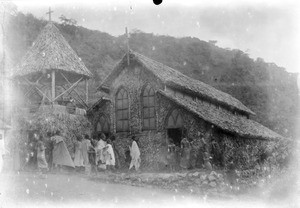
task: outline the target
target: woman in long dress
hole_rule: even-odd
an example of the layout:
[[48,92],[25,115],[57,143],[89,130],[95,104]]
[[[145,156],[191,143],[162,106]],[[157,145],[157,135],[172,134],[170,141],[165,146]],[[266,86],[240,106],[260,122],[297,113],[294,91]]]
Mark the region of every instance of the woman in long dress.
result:
[[132,138],[132,144],[130,148],[129,146],[130,151],[131,161],[130,165],[129,170],[134,166],[136,171],[138,171],[139,170],[141,161],[140,156],[140,151],[136,141],[136,137],[134,135]]
[[186,169],[190,168],[189,167],[190,161],[190,157],[191,147],[190,143],[187,138],[183,138],[181,142],[181,153],[180,164],[181,168]]
[[82,152],[82,143],[81,138],[78,138],[77,142],[75,144],[75,151],[74,162],[75,168],[78,172],[79,171],[84,167],[84,160]]
[[88,135],[86,135],[88,134],[84,135],[82,142],[82,147],[81,149],[83,157],[83,162],[86,174],[89,174],[91,170],[91,165],[89,159],[89,155],[88,153],[91,147],[92,147],[91,142]]
[[41,135],[36,135],[38,141],[37,142],[37,163],[39,172],[41,175],[47,171],[48,169],[48,164],[46,160],[45,153],[45,149],[46,149],[44,144],[43,139]]
[[62,166],[65,166],[75,168],[74,163],[68,150],[65,141],[64,143],[64,138],[61,136],[59,131],[57,131],[55,136],[51,137],[51,140],[53,143],[52,160],[53,166],[59,166],[61,170]]

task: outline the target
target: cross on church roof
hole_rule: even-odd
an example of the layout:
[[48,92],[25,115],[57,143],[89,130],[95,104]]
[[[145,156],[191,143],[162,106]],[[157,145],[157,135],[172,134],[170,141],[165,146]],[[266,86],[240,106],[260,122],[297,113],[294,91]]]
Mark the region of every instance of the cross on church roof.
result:
[[125,27],[126,38],[127,52],[127,62],[128,66],[130,64],[129,51],[130,53],[129,43],[129,39],[127,27]]
[[46,14],[50,15],[49,16],[49,21],[51,21],[51,13],[55,12],[51,10],[51,7],[49,7],[49,10]]

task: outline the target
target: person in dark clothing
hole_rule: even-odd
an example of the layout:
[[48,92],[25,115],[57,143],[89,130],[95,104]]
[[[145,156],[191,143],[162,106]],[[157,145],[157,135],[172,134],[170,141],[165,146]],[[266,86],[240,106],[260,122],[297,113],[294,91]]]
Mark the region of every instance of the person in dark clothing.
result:
[[29,136],[29,140],[27,144],[27,161],[25,165],[24,164],[24,168],[31,170],[33,170],[37,169],[37,154],[36,143],[37,143],[35,139],[37,132],[32,132]]
[[52,170],[53,158],[53,149],[54,145],[52,140],[51,139],[52,135],[51,132],[47,132],[45,143],[46,148],[45,152],[48,165],[49,170]]
[[208,152],[205,152],[204,155],[204,165],[205,169],[212,171],[210,170],[212,170],[212,166],[210,162],[211,158],[212,159]]
[[96,158],[95,143],[94,145],[91,141],[92,145],[92,146],[89,147],[88,154],[89,160],[91,167],[91,173],[97,174],[97,169]]
[[191,147],[190,143],[187,138],[183,138],[181,142],[181,152],[180,163],[180,167],[183,169],[188,169],[190,165],[190,155]]
[[236,183],[237,178],[236,167],[233,161],[231,161],[228,166],[228,171],[227,169],[226,176],[228,181],[231,186],[234,187]]

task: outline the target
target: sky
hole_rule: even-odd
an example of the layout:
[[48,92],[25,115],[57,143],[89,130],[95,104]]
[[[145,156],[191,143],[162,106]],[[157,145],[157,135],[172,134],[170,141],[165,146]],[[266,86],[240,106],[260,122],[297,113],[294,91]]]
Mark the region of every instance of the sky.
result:
[[213,40],[217,40],[217,45],[224,48],[239,49],[247,53],[253,58],[261,57],[267,62],[271,62],[277,65],[285,68],[290,72],[300,72],[298,55],[300,47],[299,34],[300,3],[295,0],[288,0],[282,1],[274,0],[270,1],[262,0],[243,1],[231,0],[197,0],[163,0],[162,4],[158,6],[154,5],[152,0],[125,0],[93,1],[89,0],[81,1],[62,0],[60,1],[31,1],[24,0],[20,1],[13,1],[17,6],[19,11],[26,13],[30,13],[39,18],[48,19],[46,13],[50,6],[53,11],[52,18],[55,21],[60,21],[58,17],[62,15],[77,20],[77,24],[90,29],[97,30],[116,36],[124,34],[126,26],[130,31],[137,29],[149,33],[179,37],[196,37],[204,41]]

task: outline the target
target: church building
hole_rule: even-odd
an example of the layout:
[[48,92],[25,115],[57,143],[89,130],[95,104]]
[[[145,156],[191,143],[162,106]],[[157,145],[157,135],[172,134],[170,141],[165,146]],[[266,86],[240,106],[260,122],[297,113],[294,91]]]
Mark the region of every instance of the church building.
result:
[[256,114],[229,94],[220,91],[204,83],[186,76],[178,71],[153,60],[133,51],[129,51],[106,78],[97,90],[103,96],[88,109],[88,116],[93,125],[95,135],[99,132],[116,135],[116,150],[121,158],[121,162],[126,160],[126,152],[130,143],[130,138],[133,134],[138,137],[141,151],[142,167],[149,169],[160,169],[167,165],[166,157],[169,143],[173,143],[179,148],[181,140],[185,137],[190,141],[192,148],[190,160],[190,168],[202,168],[204,163],[204,153],[206,152],[210,155],[214,167],[226,168],[229,163],[234,162],[238,167],[247,168],[253,165],[259,161],[245,163],[246,159],[262,158],[261,154],[270,142],[283,138],[278,134],[251,119]]

